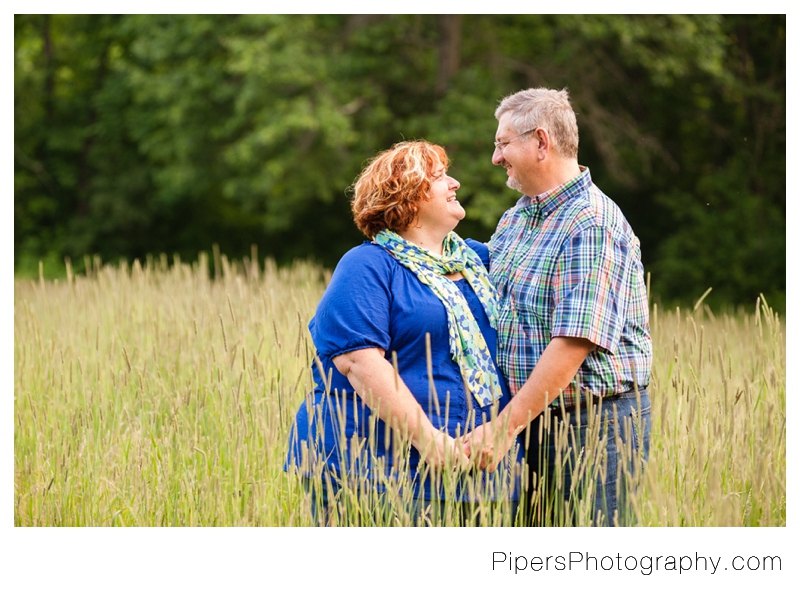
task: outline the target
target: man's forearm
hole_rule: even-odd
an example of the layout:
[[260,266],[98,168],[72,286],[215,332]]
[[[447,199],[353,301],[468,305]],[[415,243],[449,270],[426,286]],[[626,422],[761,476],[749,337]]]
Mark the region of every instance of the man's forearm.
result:
[[508,417],[508,429],[515,434],[521,432],[535,418],[570,384],[586,357],[596,346],[591,342],[581,338],[556,337],[548,344],[526,382],[513,397],[510,403],[500,415]]

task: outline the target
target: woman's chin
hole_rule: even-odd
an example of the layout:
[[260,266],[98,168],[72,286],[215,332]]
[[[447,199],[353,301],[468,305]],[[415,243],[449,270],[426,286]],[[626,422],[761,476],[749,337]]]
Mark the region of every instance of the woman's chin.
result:
[[455,229],[458,225],[465,217],[465,212],[462,213],[462,214],[453,221],[451,225],[453,227],[449,230],[455,230]]

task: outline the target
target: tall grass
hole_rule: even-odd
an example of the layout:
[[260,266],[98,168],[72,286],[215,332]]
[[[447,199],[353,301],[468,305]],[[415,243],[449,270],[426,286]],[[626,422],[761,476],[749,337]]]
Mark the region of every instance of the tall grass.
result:
[[[86,275],[74,275],[68,264],[66,280],[15,280],[14,469],[14,521],[17,526],[52,525],[253,525],[286,526],[314,524],[310,500],[298,478],[283,471],[289,430],[297,407],[310,390],[313,349],[306,326],[330,276],[323,269],[304,262],[279,270],[269,259],[259,268],[256,257],[238,264],[215,252],[212,262],[204,255],[191,264],[162,258],[113,266],[87,260]],[[653,311],[651,319],[655,358],[650,394],[653,405],[653,429],[649,462],[632,502],[639,525],[786,525],[785,368],[784,322],[762,301],[751,311],[716,315],[700,304],[692,311]],[[335,508],[334,524],[408,525],[420,522],[401,505],[402,482],[380,498],[358,484],[346,488]],[[465,524],[514,524],[509,509],[479,502]],[[457,524],[456,510],[447,506],[433,524]],[[598,470],[591,450],[580,456],[588,473]],[[578,524],[591,524],[591,512],[578,508]],[[542,491],[538,505],[553,504]]]

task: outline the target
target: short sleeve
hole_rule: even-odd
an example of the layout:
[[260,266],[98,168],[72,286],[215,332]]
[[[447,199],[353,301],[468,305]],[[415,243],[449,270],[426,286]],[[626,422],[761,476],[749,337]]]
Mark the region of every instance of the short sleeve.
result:
[[611,353],[616,351],[624,325],[629,288],[627,281],[630,264],[630,251],[624,242],[615,240],[610,231],[602,227],[590,227],[571,237],[567,240],[557,265],[554,286],[555,309],[553,313],[552,336],[582,337]]
[[336,267],[326,290],[309,325],[314,344],[320,354],[331,358],[354,350],[377,347],[388,351],[390,342],[390,322],[392,261],[384,249],[374,244],[364,243],[345,254]]

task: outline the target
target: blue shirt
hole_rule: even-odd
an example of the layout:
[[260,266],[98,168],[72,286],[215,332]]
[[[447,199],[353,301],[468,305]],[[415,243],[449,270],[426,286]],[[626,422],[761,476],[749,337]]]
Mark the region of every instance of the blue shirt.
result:
[[[337,266],[309,327],[317,352],[317,360],[312,365],[315,387],[311,402],[301,404],[291,435],[286,467],[293,465],[301,467],[305,447],[316,456],[312,463],[324,463],[325,469],[339,476],[357,476],[370,482],[375,489],[383,491],[383,482],[390,477],[412,484],[415,498],[440,499],[443,495],[416,474],[420,454],[412,447],[408,453],[408,468],[401,471],[395,466],[391,432],[354,393],[349,381],[336,368],[332,361],[336,356],[363,348],[382,348],[389,362],[396,352],[399,375],[425,411],[435,428],[444,430],[453,437],[462,435],[483,422],[491,408],[478,408],[473,397],[466,392],[458,366],[451,358],[445,307],[428,286],[422,284],[413,272],[400,264],[382,247],[366,242],[346,253]],[[465,279],[455,282],[464,295],[496,362],[496,331],[492,328],[480,302]],[[467,240],[484,262],[488,261],[488,250],[484,244]],[[493,476],[482,475],[479,479],[511,479],[510,468],[504,467]],[[500,401],[501,408],[507,404],[510,396],[506,383],[501,377],[503,396]],[[426,359],[426,334],[430,334],[431,382]],[[313,476],[313,469],[307,468],[305,475]],[[465,491],[456,496],[467,501]]]

